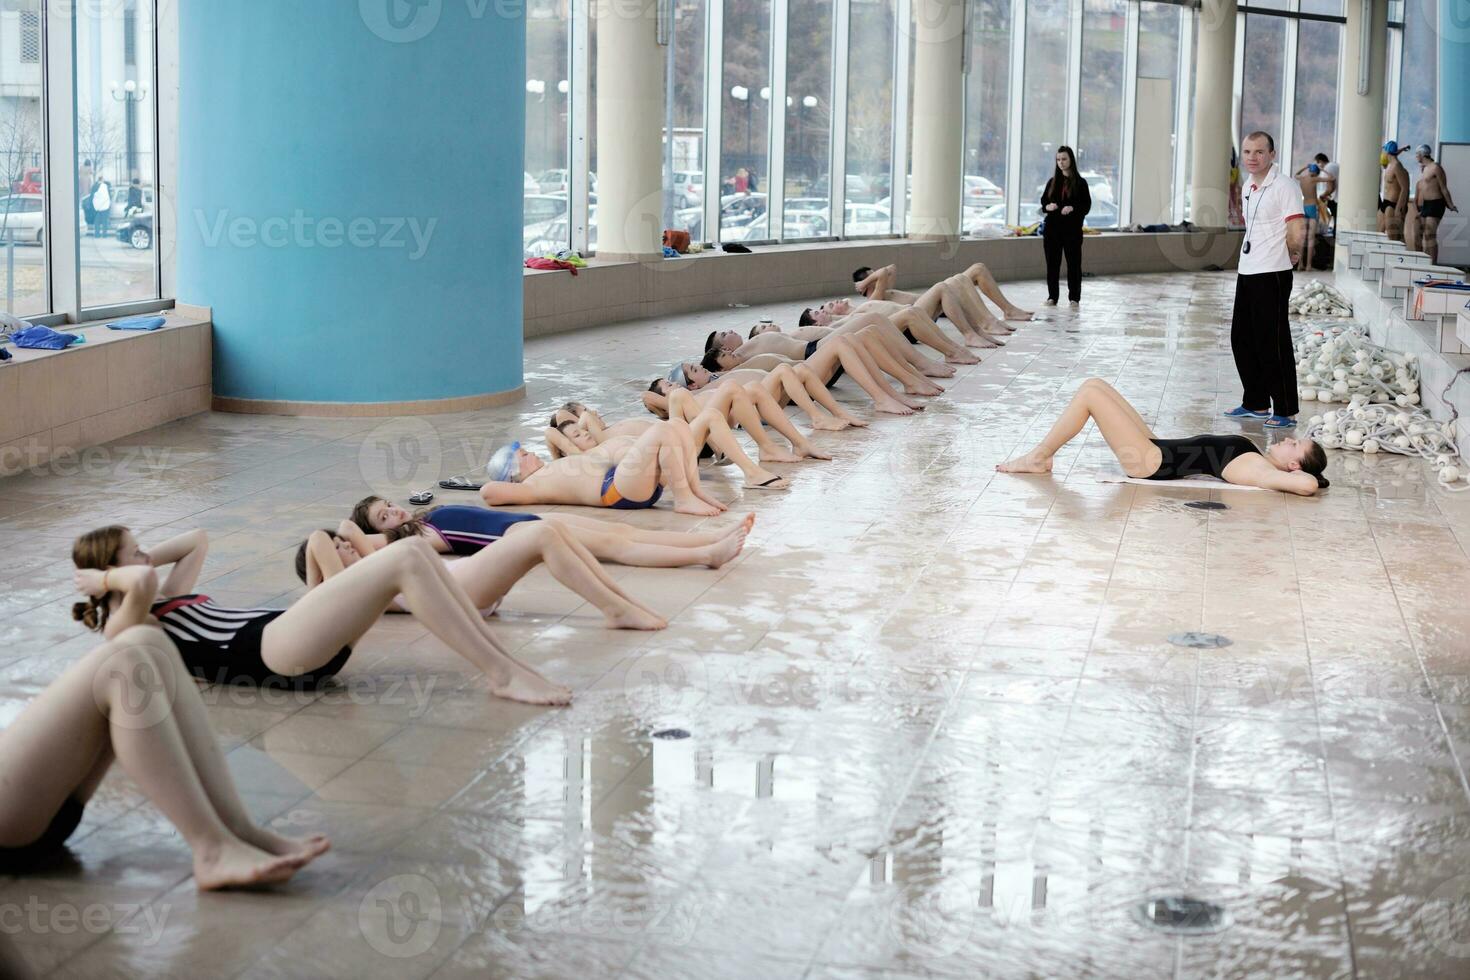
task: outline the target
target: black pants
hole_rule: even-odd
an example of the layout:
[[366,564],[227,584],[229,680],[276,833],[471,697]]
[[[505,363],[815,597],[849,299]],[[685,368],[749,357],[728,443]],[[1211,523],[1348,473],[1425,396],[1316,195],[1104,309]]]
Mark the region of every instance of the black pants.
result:
[[1294,354],[1288,316],[1288,301],[1292,290],[1293,274],[1290,270],[1238,276],[1232,321],[1231,342],[1235,361],[1243,388],[1242,406],[1259,412],[1271,409],[1279,416],[1295,416],[1299,410]]
[[1069,300],[1080,301],[1082,272],[1081,259],[1082,234],[1043,236],[1043,243],[1047,266],[1047,278],[1049,298],[1054,301],[1058,300],[1059,290],[1060,266],[1064,253],[1066,257]]

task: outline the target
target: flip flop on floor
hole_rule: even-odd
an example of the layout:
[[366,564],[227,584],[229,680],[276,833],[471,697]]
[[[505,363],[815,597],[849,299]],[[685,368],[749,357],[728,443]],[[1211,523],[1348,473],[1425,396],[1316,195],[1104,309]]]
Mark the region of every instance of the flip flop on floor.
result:
[[455,477],[445,480],[441,480],[438,485],[444,489],[454,490],[477,491],[481,489],[484,485],[484,481],[477,481],[469,479],[465,477]]
[[1297,426],[1297,420],[1293,417],[1289,417],[1277,415],[1271,415],[1263,424],[1264,427],[1271,428],[1290,428]]
[[790,485],[783,476],[775,476],[768,480],[758,484],[746,484],[746,489],[765,490],[781,490],[788,489]]

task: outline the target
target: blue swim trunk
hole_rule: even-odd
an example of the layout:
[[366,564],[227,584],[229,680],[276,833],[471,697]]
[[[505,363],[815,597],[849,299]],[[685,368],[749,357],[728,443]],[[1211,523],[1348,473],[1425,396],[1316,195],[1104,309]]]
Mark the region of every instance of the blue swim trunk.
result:
[[1308,219],[1314,220],[1318,219],[1319,213],[1319,209],[1317,205],[1313,204],[1304,205],[1304,216]]
[[645,501],[632,501],[625,498],[621,495],[614,485],[616,465],[606,472],[601,487],[601,503],[604,507],[627,510],[645,509],[653,507],[661,497],[663,490],[661,484],[655,487],[652,497]]

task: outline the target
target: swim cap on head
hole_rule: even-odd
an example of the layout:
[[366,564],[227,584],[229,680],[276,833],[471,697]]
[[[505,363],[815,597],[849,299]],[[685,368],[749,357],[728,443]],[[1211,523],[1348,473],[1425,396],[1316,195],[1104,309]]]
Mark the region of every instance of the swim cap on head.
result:
[[1383,145],[1384,152],[1390,155],[1396,155],[1400,152],[1400,148],[1395,140],[1388,140]]
[[1432,158],[1432,148],[1427,144],[1421,144],[1416,149],[1416,153],[1425,157]]
[[517,441],[500,448],[491,456],[486,468],[486,473],[493,481],[502,482],[510,480],[518,472],[517,453],[522,445]]
[[674,383],[687,386],[687,380],[682,363],[674,366],[666,375],[666,379]]
[[1318,175],[1321,171],[1320,165],[1313,163],[1308,166],[1309,173],[1313,175]]

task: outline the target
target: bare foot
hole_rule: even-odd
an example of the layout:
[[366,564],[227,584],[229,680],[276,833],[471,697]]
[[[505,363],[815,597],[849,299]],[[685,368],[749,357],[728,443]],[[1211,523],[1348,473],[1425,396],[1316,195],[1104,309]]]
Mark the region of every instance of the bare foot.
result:
[[845,415],[841,417],[851,426],[861,428],[869,427],[869,422],[850,415]]
[[906,394],[911,396],[934,397],[943,393],[944,389],[936,385],[905,385],[904,388]]
[[965,346],[980,349],[989,349],[998,347],[1002,345],[984,338],[967,336],[964,340]]
[[923,404],[903,395],[895,395],[897,401],[916,411],[923,411],[925,406]]
[[813,429],[828,431],[840,431],[848,427],[853,424],[842,419],[829,416],[815,418],[811,424]]
[[606,626],[611,629],[624,629],[648,631],[655,631],[667,628],[668,622],[664,619],[647,611],[634,606],[630,606],[615,613],[605,613]]
[[953,354],[947,357],[946,361],[951,364],[972,365],[981,363],[981,359],[977,356],[964,351]]
[[247,843],[275,856],[304,856],[310,860],[330,850],[332,843],[324,834],[314,834],[304,838],[294,838],[282,836],[264,828],[253,825],[237,836]]
[[996,466],[997,472],[1012,473],[1028,473],[1043,474],[1052,472],[1053,463],[1050,457],[1043,459],[1032,452]]
[[887,414],[903,416],[911,415],[915,413],[915,409],[895,400],[885,399],[876,403],[876,407],[877,411]]
[[301,854],[274,855],[233,837],[213,852],[196,854],[194,861],[194,873],[197,888],[201,891],[251,887],[282,882],[290,879],[298,869],[312,859]]
[[743,522],[735,532],[710,547],[706,563],[711,568],[718,568],[737,557],[743,549],[748,534],[749,524]]
[[809,443],[807,443],[799,447],[799,451],[804,459],[813,459],[827,461],[831,460],[832,456],[821,451]]
[[517,664],[507,681],[491,688],[493,695],[506,699],[534,705],[568,705],[572,698],[571,690],[561,685],[555,684],[524,665]]
[[704,517],[715,516],[722,511],[696,498],[675,503],[675,512],[693,516],[700,516]]
[[783,450],[774,448],[770,450],[761,452],[760,459],[762,463],[792,463],[799,462],[802,458],[797,452],[790,452]]
[[1034,316],[1033,312],[1014,307],[1007,307],[1004,311],[1004,319],[1008,320],[1025,321],[1031,320]]
[[927,377],[950,378],[956,374],[956,369],[951,366],[943,364],[928,364],[923,367],[922,373]]

